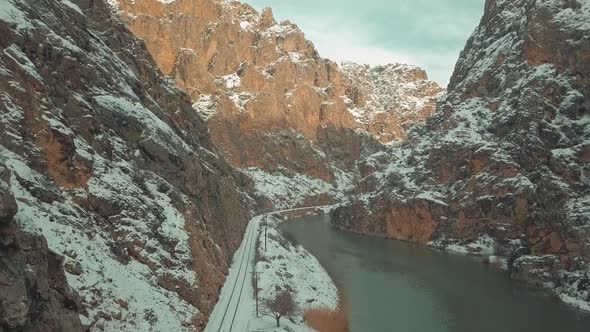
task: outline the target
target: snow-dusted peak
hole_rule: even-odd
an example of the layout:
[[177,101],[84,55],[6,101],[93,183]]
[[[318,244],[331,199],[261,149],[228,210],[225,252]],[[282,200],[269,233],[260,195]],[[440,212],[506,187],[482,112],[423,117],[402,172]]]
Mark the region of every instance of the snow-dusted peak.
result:
[[[405,64],[390,64],[375,66],[350,62],[343,62],[340,68],[351,81],[354,88],[364,96],[364,100],[354,100],[356,96],[343,96],[345,102],[356,119],[385,142],[404,137],[406,128],[418,122],[422,122],[434,111],[436,99],[444,93],[444,89],[434,82],[429,80],[425,71],[417,66]],[[399,127],[393,131],[385,129],[393,126]]]

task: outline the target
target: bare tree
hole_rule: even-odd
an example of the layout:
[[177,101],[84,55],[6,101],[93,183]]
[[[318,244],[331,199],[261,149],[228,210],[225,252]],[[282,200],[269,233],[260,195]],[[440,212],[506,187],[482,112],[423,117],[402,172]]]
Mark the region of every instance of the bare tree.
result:
[[262,304],[262,314],[272,317],[276,320],[277,327],[280,327],[280,319],[283,317],[289,317],[293,315],[297,310],[297,306],[295,302],[291,293],[291,292],[285,290],[278,292],[274,299],[265,299]]

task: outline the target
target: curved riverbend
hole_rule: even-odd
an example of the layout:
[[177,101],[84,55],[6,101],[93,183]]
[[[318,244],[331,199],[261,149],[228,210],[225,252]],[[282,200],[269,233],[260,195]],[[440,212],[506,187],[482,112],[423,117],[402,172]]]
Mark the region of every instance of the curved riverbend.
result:
[[571,308],[546,293],[509,279],[507,273],[495,270],[492,266],[480,263],[472,257],[439,252],[426,247],[403,242],[362,236],[335,229],[329,223],[329,216],[311,216],[282,224],[283,231],[317,257],[346,295],[352,332],[392,331],[397,332],[474,332],[552,332],[556,331],[579,332],[590,332],[590,315]]

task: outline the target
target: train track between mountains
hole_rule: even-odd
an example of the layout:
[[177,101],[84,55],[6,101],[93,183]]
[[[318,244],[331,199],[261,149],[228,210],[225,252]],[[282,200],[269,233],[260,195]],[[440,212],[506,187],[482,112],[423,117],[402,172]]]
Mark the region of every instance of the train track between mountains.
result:
[[[234,261],[230,273],[226,279],[226,283],[222,289],[219,300],[210,317],[205,332],[245,332],[250,319],[254,318],[254,308],[250,308],[253,299],[243,300],[254,293],[247,287],[252,287],[249,283],[248,279],[254,269],[254,253],[256,249],[256,242],[258,230],[261,222],[266,217],[295,211],[312,210],[325,208],[329,206],[313,206],[300,208],[281,210],[276,211],[254,217],[250,222],[246,230],[242,245],[234,255]],[[234,264],[238,264],[236,270]]]

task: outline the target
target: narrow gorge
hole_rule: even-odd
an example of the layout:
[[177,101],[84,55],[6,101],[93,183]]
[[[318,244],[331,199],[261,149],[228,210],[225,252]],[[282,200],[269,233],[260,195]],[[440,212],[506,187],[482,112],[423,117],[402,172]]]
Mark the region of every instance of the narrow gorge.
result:
[[[281,232],[283,221],[307,214],[328,214],[332,228],[370,236],[360,241],[408,241],[435,250],[476,256],[518,281],[546,290],[575,310],[590,311],[590,8],[589,0],[486,0],[481,20],[461,51],[447,88],[429,78],[426,70],[412,64],[399,63],[375,65],[325,59],[296,23],[276,20],[270,7],[259,11],[245,2],[218,0],[0,0],[0,332],[9,331],[283,331],[359,331],[357,326],[328,330],[313,322],[345,319],[347,294],[332,270],[303,243]],[[273,330],[257,317],[259,291],[263,303],[281,292],[291,293],[299,312],[276,322],[284,328]]]

